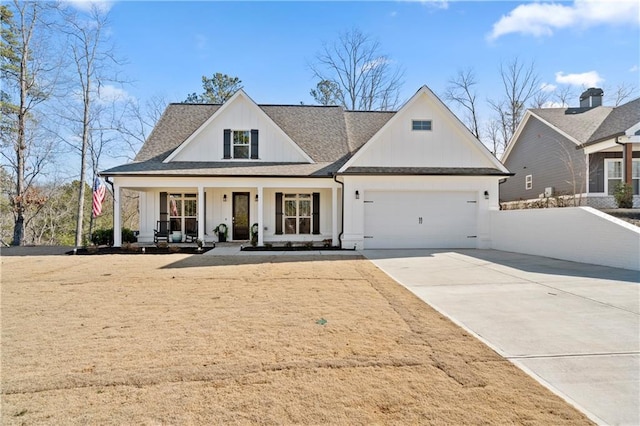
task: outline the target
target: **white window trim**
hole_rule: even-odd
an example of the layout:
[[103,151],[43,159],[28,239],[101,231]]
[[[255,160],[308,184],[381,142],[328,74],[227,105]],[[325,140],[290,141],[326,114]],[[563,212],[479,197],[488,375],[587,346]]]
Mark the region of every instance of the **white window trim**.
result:
[[604,171],[604,194],[609,194],[609,169],[613,163],[621,163],[621,172],[620,181],[624,181],[624,177],[623,158],[605,158]]
[[[412,119],[411,122],[411,131],[418,132],[429,131],[433,131],[433,120],[429,119]],[[428,129],[414,129],[414,123],[417,122],[429,122],[430,124],[430,128]]]
[[525,176],[525,190],[531,190],[533,186],[533,183],[532,174],[530,174]]
[[[230,139],[231,147],[231,159],[240,160],[251,160],[251,130],[237,130],[231,130],[231,141]],[[236,144],[234,137],[236,133],[248,133],[249,137],[249,141],[248,144]],[[235,146],[240,147],[248,147],[248,154],[246,158],[244,157],[241,158],[235,157]]]
[[[313,193],[283,193],[282,200],[283,204],[282,209],[282,227],[283,231],[282,235],[311,235],[313,232]],[[296,215],[292,216],[286,215],[286,201],[290,201],[295,199],[296,203]],[[299,200],[309,201],[309,216],[300,216]],[[296,220],[296,233],[286,233],[286,219],[295,218]],[[309,218],[309,233],[300,233],[300,224],[299,220],[302,218]],[[309,198],[300,199],[300,195],[308,196]],[[295,194],[295,198],[285,196]]]
[[[604,171],[604,194],[608,195],[609,193],[608,183],[609,181],[608,173],[610,165],[615,162],[621,163],[621,175],[620,179],[623,183],[625,172],[624,167],[623,158],[605,158]],[[632,181],[638,179],[640,180],[640,176],[633,176],[633,166],[632,164]],[[640,159],[636,158],[632,158],[632,163],[640,163]]]

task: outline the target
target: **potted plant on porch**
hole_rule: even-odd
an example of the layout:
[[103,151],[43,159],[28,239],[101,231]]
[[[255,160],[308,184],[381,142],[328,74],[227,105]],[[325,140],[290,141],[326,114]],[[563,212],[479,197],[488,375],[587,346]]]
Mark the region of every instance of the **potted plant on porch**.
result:
[[228,228],[226,224],[222,223],[216,227],[213,231],[217,236],[219,242],[226,242],[228,234]]

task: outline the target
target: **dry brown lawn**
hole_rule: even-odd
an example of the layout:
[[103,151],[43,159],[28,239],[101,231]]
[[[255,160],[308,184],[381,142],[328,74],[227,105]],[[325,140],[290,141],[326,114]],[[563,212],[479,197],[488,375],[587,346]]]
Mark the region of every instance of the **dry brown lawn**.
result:
[[337,257],[220,257],[175,255],[146,255],[2,257],[1,301],[1,424],[530,424],[589,424],[586,417],[411,294],[365,259]]

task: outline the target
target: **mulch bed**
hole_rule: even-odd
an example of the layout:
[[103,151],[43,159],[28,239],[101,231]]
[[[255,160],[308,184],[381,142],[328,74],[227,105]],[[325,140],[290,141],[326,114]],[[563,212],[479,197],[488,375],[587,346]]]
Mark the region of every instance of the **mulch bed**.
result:
[[115,247],[105,246],[103,247],[80,248],[75,251],[73,250],[67,251],[66,254],[71,255],[94,255],[117,254],[173,254],[177,253],[184,254],[203,254],[215,247],[202,247],[199,251],[197,247],[182,247],[178,246],[158,247],[154,246],[136,247],[131,247],[127,248],[123,247]]

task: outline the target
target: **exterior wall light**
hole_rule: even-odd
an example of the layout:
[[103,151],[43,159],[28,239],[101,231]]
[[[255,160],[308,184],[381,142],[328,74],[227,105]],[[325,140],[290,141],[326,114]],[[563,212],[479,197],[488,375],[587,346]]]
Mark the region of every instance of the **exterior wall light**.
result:
[[227,202],[227,196],[225,193],[223,196],[223,202]]
[[259,197],[257,193],[255,196],[255,202],[258,202],[259,201]]
[[360,194],[358,190],[356,190],[355,193],[355,199],[359,199],[360,198]]
[[484,197],[487,201],[489,198],[489,192],[485,190],[484,193]]

